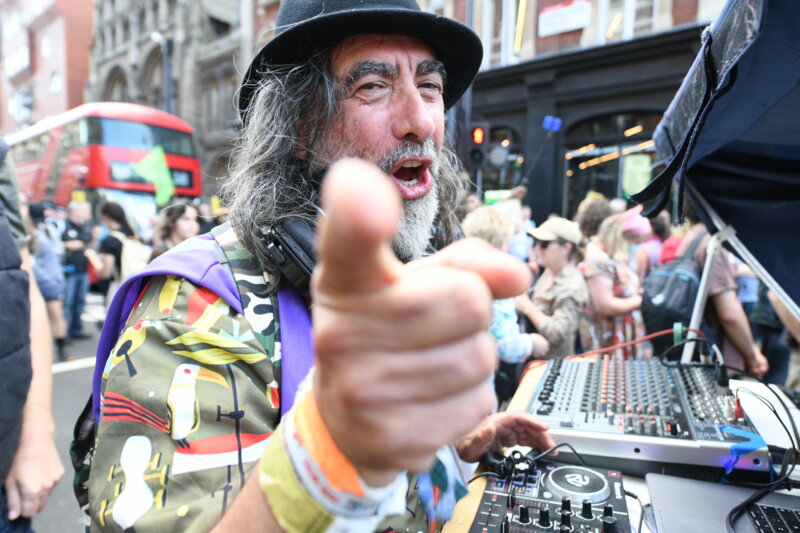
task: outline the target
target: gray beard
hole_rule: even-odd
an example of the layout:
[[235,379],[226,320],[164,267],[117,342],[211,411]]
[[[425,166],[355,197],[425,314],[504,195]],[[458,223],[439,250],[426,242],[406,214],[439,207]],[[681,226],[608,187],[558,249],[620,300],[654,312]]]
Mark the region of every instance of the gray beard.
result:
[[392,243],[395,254],[402,261],[407,262],[424,256],[430,240],[431,231],[439,209],[438,189],[435,185],[429,193],[420,198],[403,201],[403,213],[399,221],[396,235]]
[[[427,157],[434,161],[428,170],[433,181],[433,187],[424,197],[403,201],[403,210],[392,245],[395,253],[401,261],[406,262],[423,257],[428,247],[434,222],[439,210],[439,195],[438,190],[439,174],[442,167],[439,161],[441,154],[436,153],[433,139],[429,138],[423,143],[407,141],[393,152],[375,163],[385,174],[390,174],[396,162],[406,157]],[[336,154],[336,157],[323,157],[322,161],[328,162],[346,157],[359,157],[364,158],[362,154],[343,144],[332,147],[322,153],[329,154]]]

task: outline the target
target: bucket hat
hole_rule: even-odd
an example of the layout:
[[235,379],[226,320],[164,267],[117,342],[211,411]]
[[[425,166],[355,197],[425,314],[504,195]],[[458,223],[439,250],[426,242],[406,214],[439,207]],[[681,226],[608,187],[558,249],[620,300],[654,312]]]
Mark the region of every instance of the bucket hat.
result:
[[582,243],[582,235],[577,223],[560,217],[551,217],[544,222],[541,226],[529,230],[528,234],[537,240],[546,241],[552,241],[558,239],[571,243],[578,246]]
[[421,40],[430,46],[438,60],[443,61],[447,74],[443,97],[446,108],[450,108],[466,90],[476,75],[481,63],[483,50],[479,37],[468,27],[450,18],[423,11],[415,0],[282,0],[276,22],[276,35],[255,56],[244,77],[239,95],[239,108],[242,121],[246,122],[247,110],[254,92],[266,68],[300,62],[325,45],[335,44],[345,37],[363,34],[396,34],[410,36]]

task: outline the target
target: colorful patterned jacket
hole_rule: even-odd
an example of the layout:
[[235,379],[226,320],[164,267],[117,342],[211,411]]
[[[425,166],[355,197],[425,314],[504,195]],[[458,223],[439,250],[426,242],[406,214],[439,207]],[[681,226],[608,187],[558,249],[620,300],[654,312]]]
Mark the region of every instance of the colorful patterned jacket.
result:
[[[244,484],[280,418],[282,408],[292,400],[284,395],[285,370],[281,353],[298,353],[282,342],[281,329],[286,305],[280,295],[268,295],[274,284],[226,225],[211,234],[188,240],[156,260],[145,272],[125,283],[111,307],[98,348],[98,359],[94,380],[97,437],[88,484],[90,528],[94,531],[118,531],[133,527],[142,530],[206,531],[218,522]],[[380,531],[428,531],[440,529],[441,523],[430,524],[422,512],[416,490],[416,480],[410,480],[407,514],[390,518]],[[314,359],[306,359],[298,371],[304,375]],[[310,323],[304,332],[310,339]]]

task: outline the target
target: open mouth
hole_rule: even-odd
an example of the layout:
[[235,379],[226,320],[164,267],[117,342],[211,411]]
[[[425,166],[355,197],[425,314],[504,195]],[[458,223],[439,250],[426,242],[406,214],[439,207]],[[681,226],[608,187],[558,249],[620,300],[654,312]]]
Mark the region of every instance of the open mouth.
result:
[[421,197],[430,190],[432,182],[430,174],[428,170],[431,163],[428,159],[409,158],[401,161],[396,165],[391,175],[400,192],[401,196],[405,199],[411,199]]

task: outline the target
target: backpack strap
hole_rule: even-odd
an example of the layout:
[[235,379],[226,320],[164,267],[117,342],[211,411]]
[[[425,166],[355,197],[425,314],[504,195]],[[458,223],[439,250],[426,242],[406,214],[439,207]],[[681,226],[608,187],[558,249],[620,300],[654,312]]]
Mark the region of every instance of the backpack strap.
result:
[[220,256],[224,258],[219,247],[210,234],[204,234],[187,240],[168,252],[155,259],[143,270],[122,283],[109,306],[107,314],[98,343],[93,380],[93,409],[95,417],[99,421],[102,375],[106,362],[147,282],[151,276],[166,275],[175,275],[183,277],[199,286],[207,287],[218,295],[237,312],[242,313],[242,306],[234,279],[226,265],[220,262]]
[[[177,275],[214,292],[236,311],[244,316],[262,347],[266,352],[266,336],[269,328],[274,327],[274,306],[268,294],[270,283],[255,259],[238,241],[230,225],[224,224],[210,233],[191,238],[158,257],[140,272],[123,282],[110,304],[98,344],[93,380],[93,409],[95,418],[99,421],[102,375],[106,362],[150,276]],[[287,412],[293,403],[297,388],[313,364],[314,354],[311,339],[311,324],[309,311],[296,291],[287,285],[278,290],[280,339],[288,343],[284,352],[293,354],[287,361],[283,361],[281,343],[276,341],[274,354],[270,354],[279,384],[281,395],[281,415]]]
[[693,240],[689,247],[684,253],[681,257],[693,257],[695,252],[699,245],[702,240],[708,232],[705,229],[700,235]]
[[[298,387],[314,363],[314,353],[311,334],[311,320],[309,310],[297,290],[289,283],[282,284],[277,293],[278,329],[273,354],[269,353],[266,342],[268,335],[274,334],[275,316],[275,299],[269,296],[274,280],[267,276],[254,256],[242,246],[231,227],[226,224],[212,229],[211,233],[219,244],[231,270],[240,294],[244,315],[265,351],[271,359],[276,372],[280,394],[280,409],[282,417],[292,407]],[[281,354],[292,354],[287,359]]]

